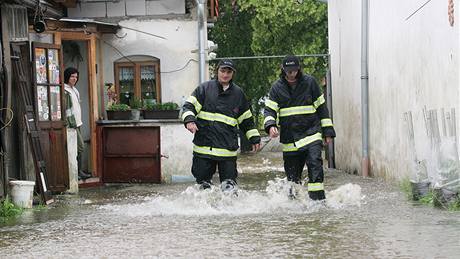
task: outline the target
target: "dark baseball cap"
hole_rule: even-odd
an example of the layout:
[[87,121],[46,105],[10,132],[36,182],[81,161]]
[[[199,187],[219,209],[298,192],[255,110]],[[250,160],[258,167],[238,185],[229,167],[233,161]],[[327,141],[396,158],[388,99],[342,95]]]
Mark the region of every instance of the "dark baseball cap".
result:
[[300,62],[299,58],[293,55],[289,55],[285,57],[282,62],[282,66],[284,71],[294,71],[300,69]]
[[219,68],[229,68],[235,72],[236,72],[236,68],[234,62],[232,60],[228,59],[224,59],[220,61],[219,60],[218,67]]

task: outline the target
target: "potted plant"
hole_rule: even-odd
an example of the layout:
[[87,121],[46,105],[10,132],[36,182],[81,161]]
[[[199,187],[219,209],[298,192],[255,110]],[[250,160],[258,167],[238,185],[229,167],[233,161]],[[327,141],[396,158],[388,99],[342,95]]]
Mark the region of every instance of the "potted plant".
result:
[[131,114],[131,119],[134,120],[139,120],[140,116],[140,111],[142,107],[142,102],[139,98],[135,97],[134,98],[130,100]]
[[129,120],[131,117],[131,107],[126,104],[122,104],[117,103],[110,105],[107,109],[107,118],[110,120]]
[[148,103],[144,105],[144,119],[178,119],[179,115],[179,105],[173,102],[165,102],[167,103],[162,103],[158,104]]

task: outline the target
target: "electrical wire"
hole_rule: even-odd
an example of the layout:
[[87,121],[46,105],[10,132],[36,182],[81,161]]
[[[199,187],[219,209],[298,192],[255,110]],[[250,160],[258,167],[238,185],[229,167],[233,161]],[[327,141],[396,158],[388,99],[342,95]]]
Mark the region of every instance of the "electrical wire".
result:
[[410,18],[418,12],[430,2],[432,1],[430,0],[427,1],[416,10],[405,19],[405,21],[409,20]]
[[148,35],[159,38],[166,40],[167,40],[167,38],[147,32],[132,28],[124,26],[118,24],[121,28],[130,30],[134,31]]
[[188,60],[186,64],[182,67],[178,69],[169,71],[160,71],[161,74],[166,73],[172,73],[180,71],[184,69],[188,66],[191,61],[199,62],[196,60],[191,58],[191,59]]
[[[95,36],[99,39],[106,44],[111,47],[120,55],[124,58],[128,60],[130,63],[135,64],[136,64],[135,62],[131,60],[128,56],[124,55],[121,50],[109,43],[100,37],[99,36]],[[195,59],[191,58],[185,63],[185,65],[178,69],[173,70],[169,71],[160,71],[160,74],[165,74],[177,72],[184,70],[190,63],[192,61],[199,62]]]
[[5,128],[11,125],[12,119],[13,121],[14,114],[13,110],[9,108],[0,108],[0,111],[5,110],[9,111],[11,114],[9,121],[7,123],[3,123],[4,125],[1,129],[0,127],[0,131],[1,131]]

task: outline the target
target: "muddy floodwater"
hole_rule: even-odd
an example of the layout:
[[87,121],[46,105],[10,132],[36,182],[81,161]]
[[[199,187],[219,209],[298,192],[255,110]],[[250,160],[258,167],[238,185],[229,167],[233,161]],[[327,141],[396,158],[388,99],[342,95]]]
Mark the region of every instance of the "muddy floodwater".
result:
[[201,191],[192,183],[152,185],[113,185],[81,190],[79,196],[59,196],[57,202],[46,208],[29,210],[17,218],[0,224],[0,258],[7,258],[238,258],[245,257],[258,258],[460,258],[460,213],[441,210],[409,202],[397,186],[392,186],[376,179],[365,179],[336,170],[327,170],[325,183],[327,199],[326,203],[313,202],[306,198],[304,190],[300,189],[297,199],[291,201],[287,196],[288,185],[284,180],[281,153],[260,153],[256,155],[242,155],[239,160],[239,189],[237,197],[223,194],[218,186],[209,190]]

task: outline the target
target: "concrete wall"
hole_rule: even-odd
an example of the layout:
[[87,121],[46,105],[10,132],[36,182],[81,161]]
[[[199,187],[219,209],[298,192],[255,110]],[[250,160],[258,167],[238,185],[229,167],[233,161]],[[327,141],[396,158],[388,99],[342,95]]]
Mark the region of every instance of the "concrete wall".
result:
[[101,17],[114,17],[135,16],[152,15],[185,14],[185,0],[121,0],[117,2],[96,2],[92,3],[90,2],[82,3],[73,8],[68,8],[68,16],[77,18],[78,17],[92,18]]
[[[456,16],[454,26],[450,26],[448,16],[448,1],[431,1],[409,18],[425,1],[410,1],[388,0],[386,1],[369,1],[369,118],[371,174],[385,178],[400,179],[404,177],[417,178],[427,178],[426,173],[431,180],[438,181],[459,169],[458,142],[459,114],[459,21]],[[361,0],[342,1],[338,0],[329,0],[329,44],[332,61],[332,70],[334,121],[337,133],[336,146],[336,164],[340,168],[361,173],[361,89],[360,74]]]

